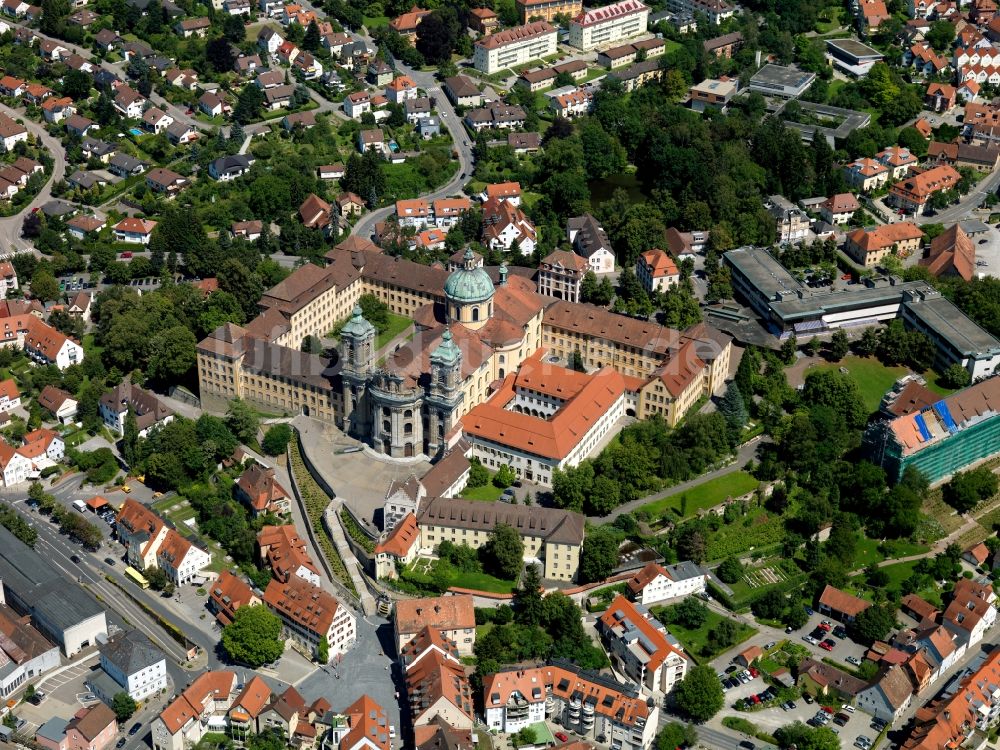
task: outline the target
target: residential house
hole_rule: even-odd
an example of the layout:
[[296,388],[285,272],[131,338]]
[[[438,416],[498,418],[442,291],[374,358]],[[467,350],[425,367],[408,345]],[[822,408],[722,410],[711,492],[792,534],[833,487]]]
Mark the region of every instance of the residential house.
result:
[[[284,40],[282,36],[273,28],[266,26],[258,32],[257,41],[258,46],[268,55],[274,55]],[[273,3],[275,9],[281,5],[273,0],[261,0],[261,2],[266,2]]]
[[569,119],[588,114],[593,106],[593,94],[588,90],[578,88],[567,93],[554,96],[549,99],[549,107],[556,115]]
[[91,293],[81,291],[75,294],[69,301],[66,307],[66,312],[71,316],[79,319],[86,323],[90,322],[91,307],[93,296]]
[[[156,648],[145,634],[138,630],[133,629],[117,633],[99,646],[101,668],[113,680],[119,691],[125,691],[134,701],[143,701],[148,697],[166,689],[167,685],[166,656]],[[114,694],[99,697],[109,702],[114,698]]]
[[954,108],[957,102],[958,90],[953,85],[938,83],[929,84],[925,94],[925,108],[937,112],[947,112]]
[[820,214],[824,221],[837,225],[849,223],[860,206],[855,196],[850,193],[840,193],[829,197],[820,206]]
[[865,158],[860,158],[845,167],[844,176],[848,185],[864,192],[868,192],[878,189],[887,183],[889,179],[889,170],[885,165],[875,159]]
[[64,121],[68,117],[76,112],[76,106],[71,98],[67,97],[55,98],[57,97],[49,97],[42,102],[40,106],[45,121],[51,123],[59,123]]
[[536,234],[534,226],[520,208],[508,201],[491,198],[482,204],[483,216],[483,241],[492,248],[510,250],[516,245],[522,255],[531,256],[535,250]]
[[322,720],[324,724],[328,724],[330,728],[323,740],[322,750],[390,750],[392,746],[388,717],[384,709],[367,695],[363,695],[339,714],[328,713]]
[[254,160],[252,156],[244,154],[235,154],[235,155],[219,157],[209,164],[209,174],[213,179],[224,182],[233,180],[243,176],[249,172]]
[[703,47],[705,51],[717,58],[730,58],[743,47],[744,39],[741,32],[735,32],[710,39],[703,42]]
[[39,746],[48,750],[105,750],[112,745],[119,730],[114,711],[105,703],[99,702],[91,706],[79,709],[72,719],[68,720],[57,717],[50,718],[36,730],[35,741]]
[[397,576],[398,566],[405,566],[414,560],[419,549],[419,530],[414,512],[409,512],[401,519],[395,522],[392,527],[386,527],[388,533],[373,550],[372,556],[374,560],[375,574],[377,579],[393,578]]
[[73,421],[77,413],[78,404],[72,395],[51,385],[46,385],[36,399],[39,406],[53,416],[60,424],[67,424]]
[[127,85],[123,84],[116,89],[113,101],[114,108],[119,112],[121,116],[127,119],[139,119],[142,115],[146,102],[146,98]]
[[874,157],[890,170],[890,179],[897,180],[903,178],[910,172],[911,168],[917,165],[919,160],[908,148],[899,146],[889,146]]
[[11,377],[0,382],[0,412],[10,412],[20,407],[21,403],[21,397],[16,383]]
[[320,578],[318,570],[305,549],[305,540],[296,533],[294,526],[284,525],[280,526],[265,526],[258,532],[257,541],[260,563],[271,568],[274,579],[284,583],[293,578],[299,578],[315,586],[320,586]]
[[182,750],[195,744],[210,730],[210,725],[220,727],[224,725],[223,719],[231,707],[236,694],[237,678],[236,673],[231,671],[208,671],[201,674],[153,720],[151,727],[152,750]]
[[898,665],[889,665],[871,685],[857,694],[856,698],[858,707],[867,713],[891,724],[901,717],[903,713],[910,704],[913,696],[913,687],[905,669]]
[[472,80],[465,76],[457,75],[446,79],[444,88],[446,93],[454,105],[465,107],[477,107],[482,106],[483,100],[482,94]]
[[706,571],[691,561],[683,561],[677,564],[664,566],[654,563],[650,563],[626,581],[626,592],[633,601],[645,606],[676,598],[699,594],[705,591],[708,577]]
[[174,118],[169,115],[165,112],[157,107],[152,107],[143,114],[142,121],[144,127],[151,132],[158,134],[163,132],[174,122]]
[[248,504],[255,518],[265,514],[285,515],[291,512],[291,498],[289,493],[279,482],[272,467],[265,467],[254,461],[243,473],[237,483],[235,491],[237,499]]
[[[424,17],[430,14],[430,11],[422,9],[415,5],[406,13],[402,14],[391,21],[389,27],[409,41],[412,46],[416,40],[417,28]],[[385,85],[379,83],[376,85]]]
[[385,141],[384,132],[380,129],[368,129],[359,131],[357,144],[360,152],[364,153],[370,149],[374,149],[383,153],[387,153],[388,149]]
[[199,37],[204,37],[211,27],[211,21],[206,17],[195,17],[197,18],[184,19],[175,24],[174,29],[176,33],[184,38]]
[[385,95],[389,101],[395,104],[402,104],[409,100],[418,97],[418,91],[417,86],[413,79],[406,75],[400,75],[391,80],[385,87]]
[[0,300],[6,299],[9,294],[19,288],[18,278],[13,264],[9,261],[0,261]]
[[150,165],[124,153],[116,153],[108,159],[109,171],[118,176],[125,178],[143,173]]
[[263,221],[259,220],[250,220],[241,222],[232,222],[230,230],[233,237],[243,239],[247,241],[255,241],[262,235],[264,227]]
[[200,111],[211,117],[218,117],[227,112],[229,108],[225,99],[221,94],[209,91],[204,93],[198,100],[198,107]]
[[270,688],[259,675],[255,675],[245,686],[240,694],[234,701],[227,714],[229,734],[236,741],[245,744],[247,737],[251,734],[259,734],[262,730],[259,720],[262,713],[272,703],[273,695]]
[[343,218],[350,218],[359,216],[365,211],[365,203],[359,196],[351,192],[346,192],[340,194],[336,200],[336,204],[338,212]]
[[454,645],[461,656],[472,656],[476,636],[473,597],[465,595],[437,597],[403,600],[397,602],[394,620],[395,641],[400,650],[426,628],[433,628]]
[[666,291],[680,283],[680,272],[671,255],[657,248],[641,253],[636,262],[636,275],[648,292],[661,291]]
[[781,243],[794,243],[805,239],[809,231],[810,221],[804,212],[781,195],[772,195],[765,204],[765,208],[775,221],[777,240]]
[[231,623],[237,610],[243,606],[259,606],[262,602],[249,585],[231,571],[223,571],[211,585],[208,594],[209,609],[215,614],[217,620],[223,627]]
[[604,229],[591,214],[587,213],[567,220],[567,238],[576,253],[587,260],[588,269],[597,274],[613,273],[615,266],[615,257],[612,245]]
[[938,165],[894,184],[891,188],[887,203],[902,210],[906,213],[923,214],[928,209],[930,197],[939,192],[955,188],[962,177],[953,167],[946,165]]
[[310,194],[298,209],[298,215],[304,226],[311,228],[324,228],[330,225],[333,210],[331,205],[314,194]]
[[367,71],[367,80],[372,85],[381,88],[387,85],[394,78],[395,74],[394,70],[383,60],[376,59],[369,64]]
[[863,690],[868,687],[868,683],[835,667],[807,657],[801,661],[796,668],[797,677],[796,684],[803,692],[825,702],[851,701]]
[[97,159],[103,163],[108,164],[113,156],[117,153],[117,145],[96,138],[88,137],[84,137],[81,144],[81,148],[84,156],[88,159],[92,158]]
[[132,217],[126,217],[116,224],[112,229],[116,241],[137,244],[148,245],[153,231],[158,222],[151,220]]
[[184,145],[192,142],[198,138],[198,131],[193,127],[181,122],[173,122],[166,130],[168,140],[175,146]]
[[163,168],[155,168],[146,175],[145,182],[148,189],[154,192],[165,196],[169,198],[174,196],[190,183],[187,179],[169,169]]
[[152,428],[160,424],[166,424],[173,420],[174,412],[162,402],[151,392],[134,385],[127,380],[101,396],[99,403],[99,413],[104,423],[113,434],[123,435],[126,418],[130,410],[135,417],[140,437],[145,437]]
[[407,121],[413,124],[417,124],[420,120],[432,117],[433,107],[430,97],[415,97],[406,100],[403,106],[406,115]]
[[[266,88],[264,92],[265,106],[268,110],[273,111],[283,108],[287,108],[291,107],[296,87],[290,83],[286,85],[279,85]],[[263,77],[258,76],[258,82]]]
[[942,616],[942,625],[955,635],[959,642],[970,648],[981,641],[986,631],[992,627],[997,618],[996,596],[990,584],[982,584],[969,579],[960,578],[955,584],[952,594],[952,600]]
[[405,671],[406,692],[414,728],[430,725],[436,718],[442,718],[448,725],[461,729],[472,729],[475,722],[471,687],[456,644],[443,636],[439,630],[427,626],[400,650],[400,661]]
[[95,122],[81,115],[75,113],[66,118],[66,128],[68,132],[80,138],[84,138],[91,130],[96,130],[98,127]]
[[297,128],[304,130],[308,130],[316,125],[316,116],[314,111],[306,111],[304,112],[291,113],[282,118],[281,124],[283,129],[287,132],[292,132]]

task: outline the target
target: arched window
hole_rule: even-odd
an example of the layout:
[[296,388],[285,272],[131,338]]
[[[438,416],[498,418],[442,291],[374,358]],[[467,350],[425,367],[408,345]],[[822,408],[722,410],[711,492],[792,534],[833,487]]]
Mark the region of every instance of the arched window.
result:
[[504,354],[500,354],[499,357],[499,364],[505,364],[505,356]]
[[412,418],[413,414],[412,410],[408,409],[404,411],[404,418]]
[[407,435],[412,435],[413,431],[413,424],[408,422],[404,424],[404,434]]
[[477,306],[472,309],[472,322],[478,322],[480,318],[480,308]]
[[501,380],[505,377],[505,369],[501,367],[502,368],[499,368],[498,376]]
[[382,428],[383,428],[383,432],[387,433],[391,432],[391,425],[389,421],[387,420],[386,419],[383,423]]

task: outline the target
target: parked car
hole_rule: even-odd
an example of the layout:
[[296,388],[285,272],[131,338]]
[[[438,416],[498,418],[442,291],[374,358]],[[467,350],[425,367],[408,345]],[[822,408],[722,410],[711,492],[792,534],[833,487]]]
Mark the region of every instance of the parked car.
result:
[[111,557],[108,557],[104,559],[105,563],[110,566],[114,566],[116,563],[115,559]]
[[731,674],[734,672],[738,669],[738,665],[730,665],[730,666],[726,668],[725,673],[727,674]]
[[133,736],[139,732],[142,728],[142,723],[137,722],[129,729],[128,734],[129,736]]
[[839,625],[834,628],[832,632],[834,636],[838,638],[843,639],[847,638],[848,634],[846,630],[843,626]]
[[851,714],[855,713],[856,710],[854,706],[849,704],[843,704],[842,706],[842,710],[847,712],[847,713]]
[[854,656],[847,656],[845,659],[847,662],[855,666],[860,666],[862,662],[860,659]]
[[807,693],[803,693],[803,699],[807,704],[811,705],[814,701],[811,695]]
[[567,742],[569,738],[564,732],[557,732],[553,735],[561,742]]
[[810,635],[802,635],[802,640],[812,645],[817,645],[818,641]]
[[824,620],[817,626],[825,631],[829,631],[832,627],[832,623],[828,620]]
[[832,651],[837,644],[832,638],[827,638],[819,645],[829,651]]
[[833,722],[839,726],[845,726],[850,719],[849,715],[842,712],[838,712],[833,718]]
[[769,650],[775,647],[776,643],[773,641],[766,643],[763,647],[765,651]]

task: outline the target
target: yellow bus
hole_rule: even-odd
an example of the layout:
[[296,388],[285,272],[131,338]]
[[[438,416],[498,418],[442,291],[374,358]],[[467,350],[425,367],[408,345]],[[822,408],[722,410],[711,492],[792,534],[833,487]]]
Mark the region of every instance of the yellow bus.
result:
[[135,583],[142,589],[148,589],[150,585],[148,580],[138,571],[131,567],[125,567],[125,575]]

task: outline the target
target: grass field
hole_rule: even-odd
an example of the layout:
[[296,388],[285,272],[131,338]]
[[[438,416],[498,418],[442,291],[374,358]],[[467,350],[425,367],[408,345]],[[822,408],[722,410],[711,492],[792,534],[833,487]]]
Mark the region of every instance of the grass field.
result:
[[379,333],[376,339],[376,350],[379,350],[387,344],[394,338],[403,332],[412,325],[412,321],[408,318],[388,312],[389,324],[385,331]]
[[864,538],[858,546],[853,563],[853,568],[861,568],[873,563],[878,563],[890,557],[895,559],[923,553],[929,550],[927,546],[903,540],[888,541],[885,546],[888,554],[884,554],[879,548],[882,543],[875,539]]
[[390,20],[387,16],[371,17],[363,16],[363,21],[366,28],[370,31],[377,28],[387,26]]
[[698,511],[712,507],[724,501],[729,497],[735,497],[748,493],[757,487],[758,483],[751,475],[741,470],[721,476],[685,491],[676,493],[642,506],[640,510],[645,511],[656,517],[662,515],[670,509],[674,509],[683,516],[695,515]]
[[475,572],[458,572],[451,582],[451,586],[474,589],[496,593],[509,593],[514,590],[515,582],[500,579],[485,573]]
[[493,502],[499,499],[502,492],[502,490],[491,484],[487,484],[479,487],[467,487],[460,493],[463,498],[486,502]]
[[865,405],[869,412],[873,412],[877,410],[884,394],[899,378],[909,373],[908,368],[900,366],[894,367],[887,367],[874,358],[864,358],[853,356],[847,356],[840,363],[820,366],[825,369],[838,369],[842,367],[846,369],[857,384]]
[[737,624],[738,629],[735,642],[731,645],[722,650],[708,653],[705,652],[709,632],[725,619],[723,616],[713,611],[708,611],[707,620],[702,627],[690,630],[676,623],[672,623],[668,626],[669,632],[679,640],[687,653],[699,663],[706,663],[723,651],[745,641],[759,631],[747,625]]
[[[894,590],[899,591],[903,582],[911,576],[914,568],[918,561],[908,561],[885,566],[880,569],[889,576],[889,581],[883,588],[887,590]],[[873,590],[864,583],[864,575],[851,579],[849,588],[853,589],[853,593],[864,599],[871,600],[873,595]],[[929,602],[938,606],[942,604],[940,592],[933,586],[914,592]]]

